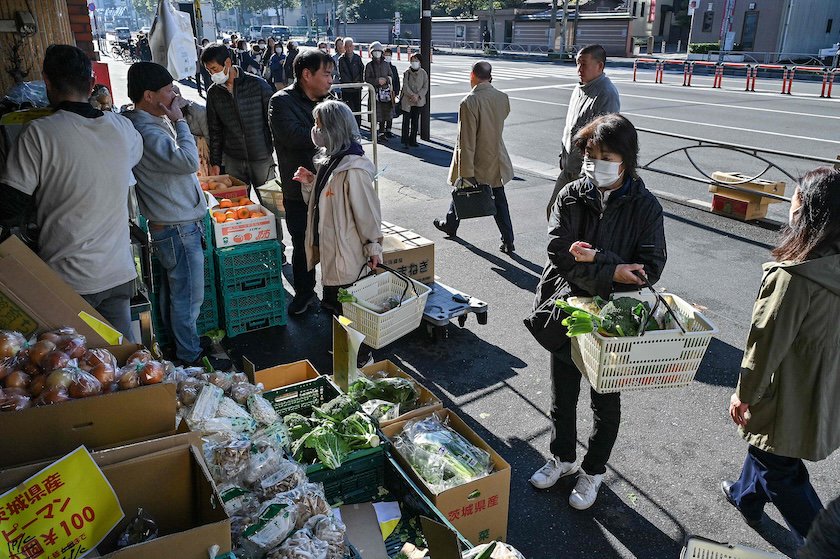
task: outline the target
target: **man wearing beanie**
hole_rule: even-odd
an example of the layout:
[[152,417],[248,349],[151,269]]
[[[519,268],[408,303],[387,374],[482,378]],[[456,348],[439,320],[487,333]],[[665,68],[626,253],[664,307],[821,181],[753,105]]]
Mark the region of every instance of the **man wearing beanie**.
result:
[[141,212],[148,220],[153,252],[159,260],[164,272],[158,296],[163,327],[169,329],[175,341],[175,357],[185,364],[199,364],[206,352],[202,351],[196,326],[204,296],[204,217],[207,205],[196,175],[199,165],[199,156],[195,140],[183,115],[173,85],[173,78],[165,67],[152,62],[136,62],[128,70],[128,95],[135,105],[135,109],[124,113],[143,138],[143,157],[134,169],[138,184],[136,191]]
[[141,138],[129,122],[115,113],[92,108],[89,98],[93,83],[91,61],[82,50],[70,45],[50,45],[46,50],[42,71],[50,104],[55,110],[54,114],[35,120],[25,126],[9,153],[4,171],[0,176],[0,221],[8,224],[22,219],[33,206],[39,231],[37,253],[44,261],[129,341],[133,340],[131,329],[130,299],[133,295],[136,271],[131,251],[128,222],[128,191],[135,182],[132,169],[141,159],[143,146]]

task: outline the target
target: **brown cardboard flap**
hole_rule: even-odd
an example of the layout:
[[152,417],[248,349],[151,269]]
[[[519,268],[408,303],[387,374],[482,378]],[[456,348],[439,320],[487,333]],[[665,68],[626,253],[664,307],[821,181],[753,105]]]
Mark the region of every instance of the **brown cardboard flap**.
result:
[[81,310],[108,324],[106,320],[68,285],[43,261],[14,235],[0,245],[0,329],[20,330],[26,335],[63,326],[71,326],[87,338],[89,347],[104,347],[108,343],[79,317]]
[[243,358],[243,367],[251,382],[254,383],[262,383],[265,390],[269,390],[283,387],[317,378],[321,375],[314,367],[309,360],[303,360],[256,371],[252,362],[246,358]]
[[430,550],[433,554],[434,559],[462,559],[462,555],[460,541],[457,534],[444,525],[429,518],[422,516],[420,520],[423,533],[427,541]]
[[359,370],[368,377],[375,378],[377,372],[385,372],[388,377],[398,377],[410,380],[416,385],[419,393],[419,408],[409,411],[392,420],[379,420],[380,428],[400,421],[404,421],[419,416],[426,415],[431,411],[437,410],[442,408],[442,404],[438,398],[433,393],[414,378],[398,366],[389,360],[383,360],[364,367]]
[[367,503],[340,506],[341,519],[347,528],[347,538],[365,559],[389,559],[383,539],[382,534],[373,504]]
[[173,434],[175,430],[176,402],[176,387],[172,384],[157,384],[83,399],[73,400],[50,406],[38,407],[2,414],[1,420],[5,435],[0,439],[0,468],[62,456],[83,444],[92,450],[145,439]]

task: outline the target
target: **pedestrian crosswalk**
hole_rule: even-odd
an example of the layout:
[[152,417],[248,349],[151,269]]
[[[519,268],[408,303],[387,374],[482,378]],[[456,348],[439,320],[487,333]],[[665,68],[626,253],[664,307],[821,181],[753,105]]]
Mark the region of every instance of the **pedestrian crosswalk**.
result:
[[[501,81],[510,81],[528,79],[577,79],[575,68],[558,68],[554,67],[540,68],[529,68],[493,67],[492,73],[494,82]],[[469,83],[469,70],[451,71],[436,72],[433,65],[431,79],[431,85],[451,85]]]

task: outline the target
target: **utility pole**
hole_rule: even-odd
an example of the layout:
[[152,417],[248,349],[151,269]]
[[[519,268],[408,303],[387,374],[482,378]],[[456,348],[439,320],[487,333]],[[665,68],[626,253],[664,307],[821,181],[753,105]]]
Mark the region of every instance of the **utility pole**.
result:
[[567,40],[568,28],[568,0],[563,0],[562,22],[562,26],[560,30],[561,43],[560,48],[560,52],[561,60],[565,59],[566,53]]
[[729,50],[726,45],[727,41],[727,37],[731,28],[732,21],[735,4],[735,0],[726,0],[720,31],[720,42],[718,63],[721,64],[724,62],[724,51]]
[[557,39],[557,8],[558,0],[552,0],[550,21],[549,32],[549,42],[548,49],[549,53],[554,52],[555,47]]
[[[420,30],[421,40],[420,44],[421,64],[426,71],[431,81],[431,60],[432,38],[431,0],[422,0]],[[430,138],[430,120],[431,88],[427,89],[426,102],[422,112],[421,125],[421,139],[428,141]]]

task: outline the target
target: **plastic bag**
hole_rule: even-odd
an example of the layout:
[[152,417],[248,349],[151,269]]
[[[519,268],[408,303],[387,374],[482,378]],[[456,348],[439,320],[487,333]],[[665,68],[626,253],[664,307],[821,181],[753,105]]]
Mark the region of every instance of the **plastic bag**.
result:
[[342,521],[330,515],[324,515],[320,514],[312,517],[305,524],[304,529],[310,532],[318,539],[328,544],[328,548],[326,559],[343,559],[346,552],[346,527]]
[[230,390],[230,396],[233,400],[242,405],[246,405],[248,397],[254,394],[257,394],[262,391],[262,385],[255,385],[247,382],[245,383],[237,383],[233,384]]
[[167,68],[176,81],[194,76],[196,72],[197,56],[196,47],[189,14],[177,11],[169,0],[160,0],[152,28],[150,32],[150,45],[153,61]]
[[265,559],[327,559],[328,550],[329,548],[327,543],[315,537],[312,533],[307,530],[299,530],[290,537],[278,548],[269,552]]
[[247,469],[250,459],[250,441],[243,439],[237,439],[227,443],[218,445],[213,448],[213,464],[218,467],[224,480],[231,482],[237,479]]
[[201,430],[204,422],[209,419],[215,416],[224,395],[223,390],[217,386],[210,384],[203,386],[192,408],[185,418],[192,430]]
[[493,468],[489,453],[475,446],[440,420],[435,414],[422,419],[409,421],[393,444],[435,493],[461,485],[490,473]]
[[523,555],[517,550],[508,544],[501,542],[492,542],[488,544],[482,544],[468,551],[463,554],[463,559],[475,559],[481,555],[487,548],[495,543],[496,545],[491,554],[489,559],[525,559]]
[[275,499],[287,499],[294,503],[297,513],[297,519],[296,528],[301,529],[309,519],[317,515],[330,515],[332,510],[325,497],[323,485],[320,483],[303,483],[293,490],[277,495]]
[[118,538],[117,547],[122,548],[153,540],[158,537],[158,527],[154,520],[142,508],[138,508],[137,513],[129,522]]
[[233,484],[220,486],[219,493],[225,510],[230,517],[239,516],[252,516],[256,514],[259,508],[260,504],[259,498],[257,494],[240,486]]
[[254,432],[257,426],[256,422],[251,418],[236,418],[217,417],[206,420],[202,424],[202,430],[205,432],[227,432],[235,434],[247,435]]
[[290,501],[282,499],[274,499],[271,501],[264,503],[259,512],[257,522],[245,530],[242,535],[242,545],[251,553],[265,553],[278,546],[294,531],[297,520],[297,513],[295,507]]
[[259,394],[253,394],[247,398],[247,407],[252,416],[260,423],[267,426],[273,425],[279,421],[279,416],[269,401]]
[[269,426],[263,427],[257,430],[254,434],[252,438],[254,449],[261,452],[268,448],[273,448],[278,451],[283,452],[289,452],[291,445],[291,438],[288,427],[281,421]]
[[272,473],[255,480],[264,499],[271,499],[280,494],[286,494],[291,491],[297,489],[306,479],[306,474],[304,469],[300,464],[288,460],[282,459],[276,463],[276,467]]
[[22,108],[39,107],[48,107],[50,104],[47,95],[45,82],[41,81],[34,81],[30,82],[24,82],[13,85],[6,94],[6,97]]
[[396,419],[400,414],[400,405],[395,403],[389,402],[383,400],[375,399],[363,403],[362,406],[363,411],[372,418],[378,421],[386,421]]

